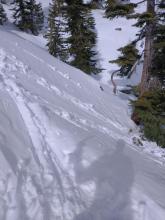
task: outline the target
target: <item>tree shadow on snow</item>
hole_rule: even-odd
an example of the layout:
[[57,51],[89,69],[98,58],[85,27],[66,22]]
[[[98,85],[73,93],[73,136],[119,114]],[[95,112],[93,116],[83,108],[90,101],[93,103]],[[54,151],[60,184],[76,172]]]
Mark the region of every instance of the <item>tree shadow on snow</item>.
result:
[[76,180],[78,184],[84,184],[90,181],[95,181],[95,191],[94,198],[92,204],[81,213],[74,218],[74,220],[133,220],[130,197],[131,189],[134,179],[134,174],[133,167],[132,163],[130,159],[124,152],[125,142],[122,140],[118,140],[115,149],[113,153],[106,152],[99,159],[95,161],[88,167],[84,167],[81,162],[83,149],[91,137],[84,140],[80,141],[76,150],[72,155],[72,159],[76,175]]

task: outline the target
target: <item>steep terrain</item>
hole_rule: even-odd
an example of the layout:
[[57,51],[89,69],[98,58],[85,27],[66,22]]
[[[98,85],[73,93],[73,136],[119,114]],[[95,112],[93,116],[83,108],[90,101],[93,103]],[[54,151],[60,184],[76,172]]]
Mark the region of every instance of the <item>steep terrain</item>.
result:
[[0,220],[124,220],[164,220],[165,212],[165,168],[163,164],[163,159],[158,159],[143,152],[144,146],[140,148],[133,145],[132,138],[136,133],[136,127],[131,120],[128,105],[129,101],[127,96],[123,94],[114,95],[111,86],[102,84],[104,91],[100,90],[100,83],[78,70],[63,63],[49,55],[43,47],[43,39],[19,32],[10,25],[6,27],[0,27],[0,151]]

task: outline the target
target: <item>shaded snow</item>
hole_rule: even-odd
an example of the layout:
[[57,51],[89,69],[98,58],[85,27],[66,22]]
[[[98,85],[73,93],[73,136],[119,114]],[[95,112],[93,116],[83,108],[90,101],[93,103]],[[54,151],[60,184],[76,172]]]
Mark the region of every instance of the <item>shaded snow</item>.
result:
[[[99,82],[78,70],[63,63],[49,55],[44,48],[44,42],[27,34],[22,33],[8,26],[7,29],[0,27],[0,143],[0,220],[94,220],[148,220],[155,219],[164,220],[165,212],[165,178],[165,169],[162,165],[164,160],[160,157],[156,158],[144,153],[145,142],[142,148],[133,146],[132,138],[138,134],[137,129],[129,117],[128,96],[122,95],[114,96],[110,85],[103,85],[105,91],[101,91]],[[103,63],[108,67],[108,50]],[[102,11],[98,11],[99,22],[103,21],[100,16]],[[104,55],[103,47],[99,48],[103,57]],[[133,132],[129,133],[131,128]]]

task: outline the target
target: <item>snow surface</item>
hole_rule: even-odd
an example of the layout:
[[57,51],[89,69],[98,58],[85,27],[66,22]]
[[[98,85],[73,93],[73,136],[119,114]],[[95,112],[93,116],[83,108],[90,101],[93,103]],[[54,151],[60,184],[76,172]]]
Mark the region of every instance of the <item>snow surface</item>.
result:
[[[93,10],[93,15],[95,19],[98,38],[97,47],[98,45],[98,51],[100,55],[100,62],[103,69],[101,76],[101,82],[105,84],[109,84],[110,80],[110,76],[113,71],[119,69],[118,65],[113,63],[108,62],[117,59],[120,54],[121,53],[117,50],[120,48],[131,42],[136,38],[136,34],[137,34],[139,30],[137,27],[131,26],[136,23],[136,19],[132,19],[120,18],[120,17],[112,20],[105,17],[105,14],[103,10]],[[131,84],[136,85],[139,83],[141,75],[136,73],[140,72],[138,71],[137,70],[133,76],[133,79],[129,80],[129,83],[133,83]],[[142,3],[135,11],[140,12],[144,11],[145,7],[145,3]],[[139,42],[138,45],[139,52],[141,53],[143,49],[144,42]],[[116,77],[118,81],[118,85],[122,83],[124,85],[128,84],[127,81],[123,82],[123,77],[121,83],[119,79],[120,78]],[[137,0],[132,0],[131,2],[135,3],[139,1]]]
[[[99,82],[78,70],[63,63],[49,55],[43,46],[42,39],[38,44],[36,39],[29,34],[22,33],[14,29],[10,25],[6,28],[0,27],[0,143],[0,220],[123,220],[165,220],[165,174],[164,159],[145,153],[146,145],[154,145],[146,141],[142,147],[133,146],[132,138],[138,134],[136,126],[130,119],[128,96],[122,94],[114,96],[111,85],[103,85],[105,91],[101,91]],[[100,22],[102,12],[98,11],[96,15]],[[163,155],[157,147],[153,147],[157,154]],[[102,50],[101,55],[107,54]]]

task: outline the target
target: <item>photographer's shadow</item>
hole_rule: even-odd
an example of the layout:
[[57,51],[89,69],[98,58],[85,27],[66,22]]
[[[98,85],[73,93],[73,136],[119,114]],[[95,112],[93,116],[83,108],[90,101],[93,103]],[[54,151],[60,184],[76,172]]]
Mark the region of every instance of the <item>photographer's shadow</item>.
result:
[[80,141],[76,150],[72,155],[72,162],[73,162],[76,175],[76,180],[78,184],[82,184],[90,181],[94,181],[96,187],[94,199],[90,207],[87,208],[81,213],[74,218],[74,220],[131,220],[133,219],[131,207],[130,194],[134,179],[134,175],[133,166],[131,161],[129,157],[124,153],[125,143],[123,140],[118,140],[115,149],[114,153],[105,152],[99,159],[94,162],[87,168],[82,165],[82,153],[83,149],[87,142],[90,138]]

